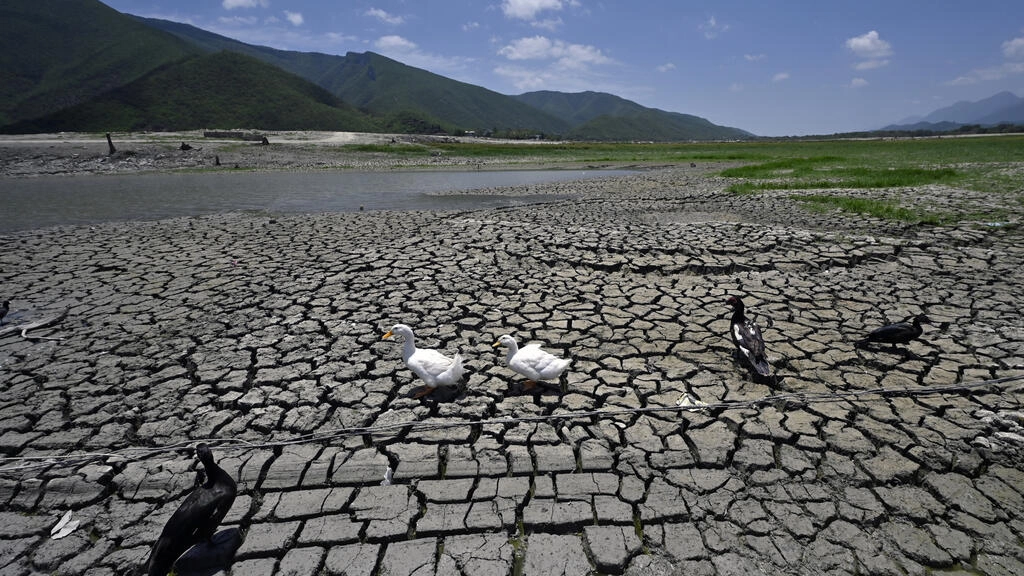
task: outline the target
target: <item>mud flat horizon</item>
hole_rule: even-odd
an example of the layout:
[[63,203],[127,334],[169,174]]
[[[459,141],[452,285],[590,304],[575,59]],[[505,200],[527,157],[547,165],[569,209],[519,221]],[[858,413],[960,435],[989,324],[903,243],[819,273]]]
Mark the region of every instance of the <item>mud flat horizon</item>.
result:
[[[834,212],[808,212],[785,194],[738,195],[725,192],[726,180],[706,170],[676,167],[592,180],[531,185],[530,194],[571,193],[573,197],[535,205],[457,210],[290,214],[237,213],[24,231],[0,236],[0,285],[13,310],[0,329],[0,550],[11,573],[119,574],[143,564],[163,525],[194,484],[197,465],[189,447],[203,440],[238,483],[239,495],[221,527],[239,529],[242,539],[228,574],[555,574],[922,573],[947,570],[1006,575],[1024,573],[1024,410],[1017,378],[1024,377],[1024,333],[1017,301],[1024,288],[1021,229],[969,221],[945,226],[920,226]],[[464,355],[467,372],[461,384],[415,399],[423,384],[402,364],[401,344],[380,337],[397,322],[412,326],[419,346]],[[755,383],[734,357],[729,335],[728,295],[739,295],[762,328],[776,382]],[[573,360],[560,381],[528,390],[491,344],[505,333]],[[905,346],[858,349],[854,345],[868,330],[921,313],[932,318],[922,337]],[[81,524],[66,537],[53,539],[49,531],[68,509]],[[970,214],[973,194],[944,187],[949,203]],[[23,336],[5,326],[59,317]]]
[[[303,170],[310,171],[329,169],[366,171],[417,170],[488,170],[572,168],[581,169],[631,167],[611,165],[590,166],[559,162],[556,167],[542,154],[512,158],[481,158],[439,154],[427,156],[395,154],[392,150],[422,148],[432,144],[460,142],[469,144],[486,142],[518,149],[556,145],[557,142],[516,141],[460,137],[340,132],[263,132],[268,138],[268,145],[236,138],[205,137],[203,131],[167,133],[123,133],[110,136],[116,150],[111,154],[105,135],[73,133],[18,135],[0,135],[0,176],[29,178],[44,175],[112,174],[185,171],[226,171],[236,169],[250,171]],[[378,152],[350,148],[354,146],[379,147]]]

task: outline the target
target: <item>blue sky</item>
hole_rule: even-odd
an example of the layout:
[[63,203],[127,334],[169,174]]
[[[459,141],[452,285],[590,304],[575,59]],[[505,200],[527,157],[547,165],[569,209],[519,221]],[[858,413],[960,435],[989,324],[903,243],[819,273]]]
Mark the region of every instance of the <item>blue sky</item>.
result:
[[1007,90],[1024,97],[1024,0],[752,0],[738,1],[510,0],[368,0],[102,0],[122,12],[183,22],[249,43],[284,49],[338,54],[373,51],[417,67],[509,95],[538,90],[609,92],[650,107],[702,116],[715,123],[741,128],[760,135],[822,134],[876,128],[964,100],[977,100]]

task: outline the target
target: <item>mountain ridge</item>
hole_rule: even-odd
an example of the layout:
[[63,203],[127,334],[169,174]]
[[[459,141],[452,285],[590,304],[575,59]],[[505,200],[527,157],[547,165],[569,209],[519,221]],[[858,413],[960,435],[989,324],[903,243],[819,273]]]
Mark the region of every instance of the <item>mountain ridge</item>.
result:
[[[195,48],[178,38],[158,33],[150,28],[126,18],[119,12],[97,1],[35,0],[4,0],[0,5],[0,21],[4,22],[4,33],[0,35],[0,125],[46,114],[87,100],[115,87],[131,82],[156,68],[198,53]],[[143,44],[148,47],[143,52],[135,48]]]
[[[223,51],[194,56],[183,61],[161,67],[140,78],[87,101],[43,117],[23,121],[3,128],[3,132],[20,132],[103,131],[151,131],[246,127],[267,130],[305,130],[326,129],[342,131],[374,131],[380,125],[322,88],[278,68],[243,54]],[[267,106],[269,99],[273,99],[273,106]]]
[[[175,102],[161,103],[158,91],[145,84],[159,78],[182,78],[174,67],[217,67],[224,59],[201,58],[224,51],[236,53],[286,72],[290,78],[274,76],[275,82],[262,85],[243,74],[237,78],[250,92],[262,94],[265,102],[283,102],[307,112],[329,104],[300,83],[309,81],[337,97],[331,117],[344,114],[351,122],[384,131],[443,131],[454,134],[466,131],[510,137],[553,137],[592,140],[651,140],[674,141],[750,138],[752,133],[718,125],[697,116],[648,108],[608,93],[590,92],[575,94],[547,92],[545,98],[564,102],[544,108],[529,101],[537,95],[511,96],[435,74],[371,52],[350,52],[343,56],[282,50],[248,44],[186,24],[122,14],[95,0],[76,0],[69,11],[65,0],[7,0],[0,7],[0,16],[12,23],[13,34],[0,35],[0,49],[5,48],[0,65],[0,85],[16,87],[0,91],[0,129],[8,132],[14,127],[62,126],[67,132],[85,128],[73,122],[89,116],[92,130],[105,118],[97,113],[105,109],[109,123],[176,129],[195,122],[183,113],[190,107],[184,103],[191,91],[221,103],[219,115],[199,100],[192,103],[198,117],[215,124],[253,117],[231,111],[235,101],[251,112],[250,94],[235,93],[236,100],[221,98],[183,80],[186,91],[168,85],[165,96]],[[64,48],[83,55],[61,69]],[[255,69],[252,62],[232,59],[248,72]],[[25,46],[40,52],[42,56],[27,55]],[[233,88],[218,83],[227,94]],[[48,43],[59,47],[46,53]]]
[[992,126],[1002,124],[1024,124],[1024,99],[1008,91],[1001,91],[989,97],[974,101],[959,101],[953,104],[933,111],[923,116],[910,117],[916,121],[910,122],[904,120],[899,123],[887,125],[881,130],[919,130],[950,131],[965,125],[973,125]]
[[571,93],[551,91],[536,91],[513,96],[518,100],[528,103],[544,111],[563,118],[572,123],[572,129],[566,134],[571,138],[586,140],[623,140],[636,139],[636,127],[643,127],[643,140],[660,141],[677,140],[680,133],[688,133],[692,139],[739,139],[752,138],[753,134],[740,129],[716,125],[701,117],[646,107],[612,94],[590,91]]

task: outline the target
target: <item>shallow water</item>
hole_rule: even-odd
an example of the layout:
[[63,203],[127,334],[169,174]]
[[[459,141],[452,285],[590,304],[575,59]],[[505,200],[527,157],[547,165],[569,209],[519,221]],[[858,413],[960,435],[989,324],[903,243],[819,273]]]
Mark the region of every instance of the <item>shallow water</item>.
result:
[[148,220],[234,211],[257,211],[303,213],[373,210],[428,210],[473,209],[518,205],[555,200],[566,196],[541,194],[519,196],[476,194],[442,194],[449,192],[508,186],[520,186],[631,173],[623,170],[524,170],[520,171],[342,172],[229,172],[198,174],[157,174],[54,176],[17,179],[0,179],[0,233],[61,225],[133,220]]

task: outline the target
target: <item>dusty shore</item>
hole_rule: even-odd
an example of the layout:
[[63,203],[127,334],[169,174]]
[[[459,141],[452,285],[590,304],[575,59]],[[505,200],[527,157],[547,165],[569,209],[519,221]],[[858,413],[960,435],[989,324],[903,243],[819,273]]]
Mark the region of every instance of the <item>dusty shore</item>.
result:
[[[430,136],[336,132],[266,132],[269,144],[226,137],[205,137],[202,131],[174,133],[111,134],[116,152],[111,155],[104,135],[72,134],[0,135],[0,177],[27,177],[43,175],[108,174],[185,170],[214,170],[218,169],[275,170],[350,169],[354,170],[437,169],[537,168],[551,165],[550,161],[539,155],[535,157],[526,156],[513,160],[483,159],[453,155],[402,155],[345,150],[348,145],[377,145],[383,147],[412,147],[438,142],[498,142],[517,147],[545,146],[551,144],[528,141],[501,141],[467,137]],[[559,167],[580,167],[571,163],[560,163]]]
[[[120,574],[142,563],[162,526],[195,481],[195,462],[185,449],[142,452],[209,439],[241,491],[224,524],[244,535],[230,574],[923,574],[935,569],[1004,575],[1024,573],[1024,418],[1019,381],[941,392],[939,387],[1024,375],[1024,329],[1017,296],[1024,292],[1024,244],[1017,226],[960,225],[922,228],[845,215],[807,213],[784,194],[732,196],[714,174],[686,166],[571,184],[574,200],[496,210],[295,215],[236,214],[30,231],[0,237],[0,285],[13,310],[0,328],[68,312],[63,319],[27,334],[0,335],[0,568],[10,573]],[[402,363],[399,344],[380,337],[398,321],[414,327],[420,345],[466,356],[465,385],[415,400],[421,385]],[[778,383],[753,383],[732,356],[725,298],[739,294],[762,326]],[[506,332],[573,360],[561,382],[528,392],[491,344]],[[857,350],[852,343],[871,328],[924,311],[934,322],[920,340],[898,349]],[[949,188],[895,192],[969,211],[977,195]],[[68,509],[82,524],[66,538],[51,540],[50,529]],[[721,406],[705,411],[675,411],[683,396]],[[390,465],[394,484],[379,485]]]

